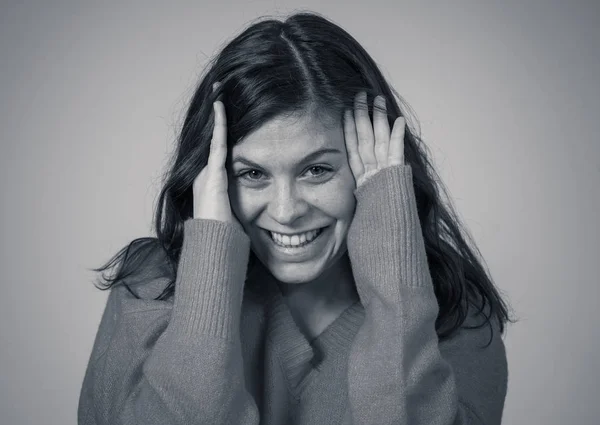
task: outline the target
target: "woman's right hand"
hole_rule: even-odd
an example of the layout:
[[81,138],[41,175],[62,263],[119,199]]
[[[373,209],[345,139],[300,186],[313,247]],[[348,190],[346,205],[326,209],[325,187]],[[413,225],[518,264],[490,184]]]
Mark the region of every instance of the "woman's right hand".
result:
[[[208,162],[193,182],[193,216],[197,219],[212,219],[231,223],[243,230],[241,225],[232,212],[228,194],[228,180],[225,166],[227,154],[227,124],[225,110],[222,101],[216,101],[213,106],[215,115],[213,134],[210,147]],[[217,88],[219,83],[214,83],[213,91]]]

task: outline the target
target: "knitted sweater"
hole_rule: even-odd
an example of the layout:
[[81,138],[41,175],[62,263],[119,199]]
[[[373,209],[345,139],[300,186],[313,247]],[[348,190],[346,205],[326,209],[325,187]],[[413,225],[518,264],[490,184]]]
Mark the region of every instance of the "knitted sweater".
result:
[[[497,321],[492,321],[494,330],[490,345],[490,326],[460,330],[449,339],[439,342],[435,329],[438,307],[430,275],[414,195],[410,165],[396,165],[379,171],[356,190],[357,207],[347,236],[348,254],[360,300],[349,307],[317,337],[309,341],[298,328],[276,283],[269,277],[256,282],[251,273],[246,277],[250,241],[247,235],[229,223],[205,219],[189,219],[184,222],[184,237],[173,298],[163,301],[153,300],[168,283],[168,277],[148,271],[135,287],[139,300],[120,284],[111,289],[94,344],[80,394],[78,413],[78,425],[228,424],[233,425],[433,425],[500,424],[507,387],[507,360]],[[481,324],[483,317],[472,307],[465,325]]]

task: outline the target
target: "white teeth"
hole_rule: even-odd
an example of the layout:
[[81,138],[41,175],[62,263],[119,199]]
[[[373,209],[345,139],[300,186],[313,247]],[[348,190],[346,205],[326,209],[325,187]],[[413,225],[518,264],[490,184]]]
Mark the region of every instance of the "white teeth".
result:
[[306,243],[314,239],[317,235],[319,231],[318,230],[315,230],[308,232],[291,236],[278,234],[279,233],[269,232],[271,236],[274,241],[281,245],[290,246],[298,246]]

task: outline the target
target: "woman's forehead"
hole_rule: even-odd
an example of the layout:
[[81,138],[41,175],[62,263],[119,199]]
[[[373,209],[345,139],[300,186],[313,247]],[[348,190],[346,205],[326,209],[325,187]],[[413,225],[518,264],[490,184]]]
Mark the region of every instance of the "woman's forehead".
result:
[[266,157],[283,154],[290,155],[298,154],[302,155],[323,148],[336,148],[342,150],[344,146],[344,140],[342,122],[325,124],[322,120],[309,115],[295,116],[277,117],[269,121],[252,132],[245,137],[232,148],[234,156],[242,155],[247,158],[254,157]]

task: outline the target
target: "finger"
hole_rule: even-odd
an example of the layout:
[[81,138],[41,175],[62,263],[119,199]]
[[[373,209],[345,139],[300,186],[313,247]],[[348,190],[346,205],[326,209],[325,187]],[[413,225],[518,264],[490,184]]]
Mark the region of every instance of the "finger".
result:
[[[212,89],[213,87],[213,93],[215,93],[222,85],[222,83],[218,81],[214,83],[213,84]],[[223,96],[224,95],[220,94],[216,97],[215,101],[223,101]]]
[[364,172],[364,167],[358,151],[358,141],[354,119],[353,114],[351,110],[344,110],[344,134],[349,164],[356,181]]
[[388,165],[397,165],[404,164],[404,146],[405,124],[405,117],[399,117],[395,120],[390,140],[388,158]]
[[388,164],[388,152],[390,140],[390,130],[387,117],[386,102],[383,96],[379,95],[374,99],[373,116],[374,135],[375,137],[374,151],[378,169],[386,167]]
[[210,151],[208,161],[209,166],[214,169],[224,167],[227,155],[227,126],[224,106],[221,101],[216,101],[214,104],[214,125],[212,138],[210,146]]
[[355,109],[354,117],[358,138],[358,149],[366,173],[377,168],[377,162],[374,150],[374,138],[372,126],[368,111],[367,95],[364,91],[357,94],[354,105]]

